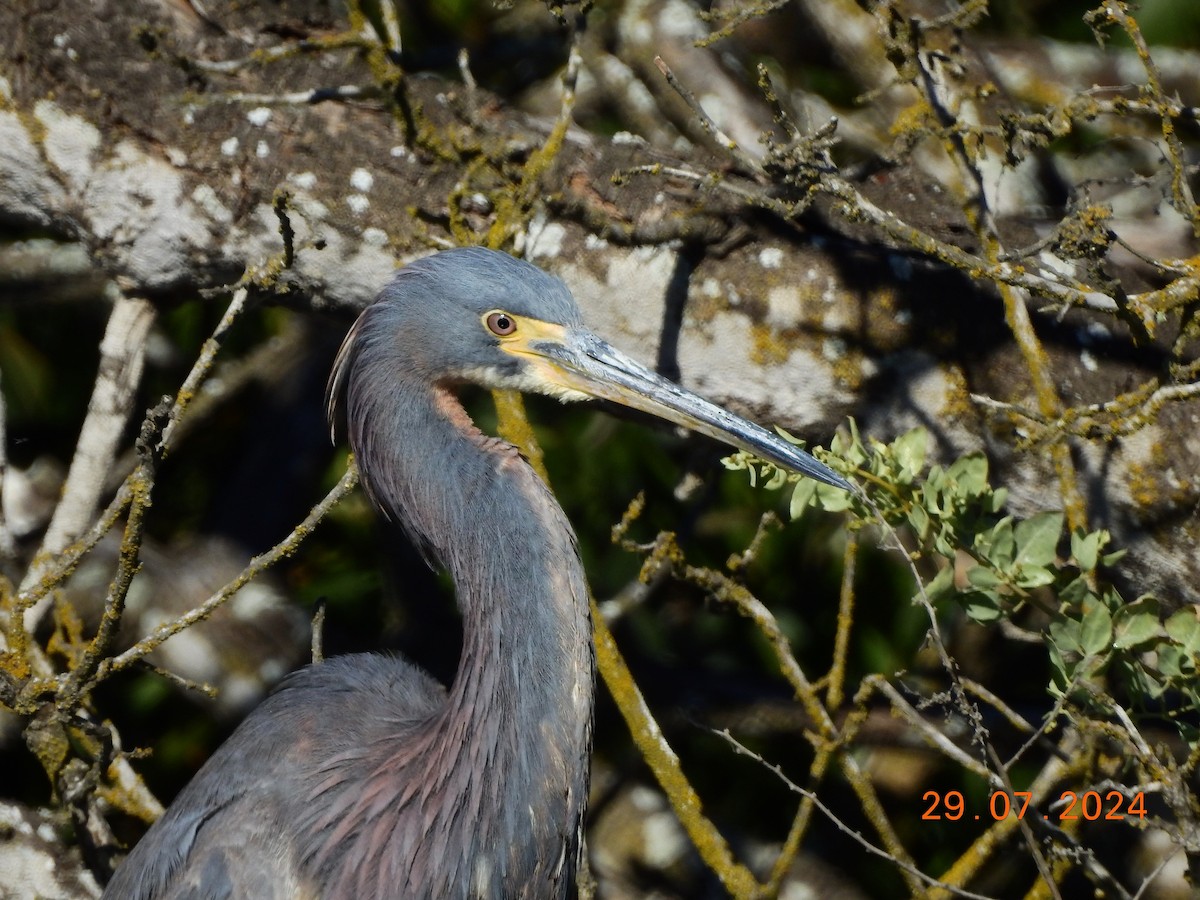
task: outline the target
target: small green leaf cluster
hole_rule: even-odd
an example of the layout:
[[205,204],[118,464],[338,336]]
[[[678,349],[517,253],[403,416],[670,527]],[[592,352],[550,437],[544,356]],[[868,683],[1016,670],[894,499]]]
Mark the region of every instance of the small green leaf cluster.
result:
[[[1078,641],[1070,645],[1074,633],[1053,636],[1055,647],[1070,647],[1074,654],[1056,674],[1056,687],[1068,683],[1086,666],[1097,672],[1105,671],[1124,685],[1139,708],[1154,710],[1174,721],[1189,744],[1196,745],[1200,740],[1195,718],[1200,708],[1200,610],[1189,604],[1165,617],[1155,597],[1145,596],[1126,604],[1115,591],[1108,589],[1086,611],[1081,619]],[[1106,638],[1111,642],[1110,649],[1097,649]]]
[[[933,603],[955,602],[973,621],[989,625],[1034,610],[1046,625],[1043,635],[1053,676],[1049,691],[1095,709],[1106,704],[1097,679],[1106,675],[1126,692],[1136,709],[1156,711],[1175,720],[1191,743],[1200,738],[1192,725],[1200,708],[1200,613],[1191,605],[1165,618],[1157,600],[1147,595],[1127,603],[1113,586],[1104,584],[1099,571],[1118,562],[1125,552],[1108,550],[1112,538],[1107,531],[1076,531],[1066,540],[1063,513],[1049,510],[1023,520],[1005,513],[1006,490],[989,486],[987,459],[980,453],[967,454],[948,466],[925,469],[928,440],[926,429],[915,428],[887,444],[871,439],[864,441],[852,419],[845,433],[835,437],[829,451],[814,450],[822,462],[859,484],[862,492],[850,494],[741,453],[724,460],[727,468],[748,471],[751,481],[774,491],[792,485],[791,515],[794,519],[809,507],[850,514],[849,527],[860,528],[881,521],[892,527],[906,526],[916,540],[909,557],[937,560],[937,572],[920,590]],[[781,429],[784,438],[800,443]]]
[[[861,437],[856,424],[851,418],[846,434],[836,434],[828,451],[816,448],[815,455],[836,471],[853,479],[864,488],[853,494],[777,467],[742,451],[724,460],[727,469],[748,471],[752,485],[763,479],[765,489],[776,490],[791,484],[790,516],[795,520],[810,506],[833,512],[850,511],[853,529],[879,521],[895,527],[907,524],[920,542],[914,557],[931,553],[952,560],[960,549],[971,546],[975,536],[993,525],[1008,496],[1004,488],[992,489],[988,482],[988,462],[980,452],[966,455],[947,467],[936,465],[925,472],[928,433],[920,427],[901,435],[889,444]],[[785,431],[777,429],[786,440],[801,443]]]

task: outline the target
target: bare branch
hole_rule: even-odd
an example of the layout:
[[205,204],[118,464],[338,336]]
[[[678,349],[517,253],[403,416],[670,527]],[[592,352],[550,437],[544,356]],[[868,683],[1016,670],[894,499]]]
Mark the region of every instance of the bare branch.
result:
[[[21,590],[25,592],[43,578],[52,559],[79,537],[93,520],[107,476],[114,463],[122,434],[131,414],[143,368],[146,342],[156,311],[146,299],[121,295],[114,305],[100,347],[101,358],[93,392],[60,501],[56,509],[34,563],[22,581]],[[48,608],[47,595],[24,611],[24,624],[27,631],[33,632]]]
[[780,766],[767,762],[764,758],[741,743],[727,730],[715,730],[711,732],[726,741],[736,752],[757,762],[777,777],[788,790],[804,798],[822,812],[830,822],[869,853],[889,861],[911,877],[930,888],[937,888],[969,900],[993,900],[986,895],[978,894],[938,880],[926,874],[908,860],[898,858],[886,850],[876,846],[844,822],[814,794],[795,783],[784,774]]
[[172,622],[165,624],[121,654],[104,660],[98,667],[92,682],[97,683],[141,660],[171,637],[195,623],[204,620],[257,576],[284,558],[292,555],[318,524],[357,484],[357,470],[352,463],[337,484],[284,539],[269,550],[253,558],[241,573],[202,604]]
[[761,172],[761,164],[742,149],[740,145],[725,133],[704,110],[695,96],[677,77],[661,57],[655,57],[654,62],[671,86],[690,108],[705,131],[748,172]]
[[7,408],[1,384],[0,387],[0,564],[7,565],[14,561],[16,545],[4,511],[4,484],[8,469],[7,440]]
[[[23,622],[31,619],[36,623],[47,607],[49,594],[69,573],[81,557],[91,549],[115,524],[133,498],[135,483],[145,475],[140,465],[125,480],[108,506],[85,534],[68,546],[63,547],[53,555],[44,554],[34,559],[42,561],[37,577],[27,576],[13,608],[23,613]],[[158,452],[164,455],[169,451],[178,422],[210,371],[222,341],[244,307],[248,292],[244,286],[235,290],[229,306],[210,337],[204,344],[198,357],[180,389],[169,411]],[[103,485],[103,473],[97,472],[99,484]],[[88,485],[89,492],[98,490],[97,485]],[[40,611],[37,616],[32,615],[34,608]],[[24,631],[31,633],[31,627],[27,625]]]

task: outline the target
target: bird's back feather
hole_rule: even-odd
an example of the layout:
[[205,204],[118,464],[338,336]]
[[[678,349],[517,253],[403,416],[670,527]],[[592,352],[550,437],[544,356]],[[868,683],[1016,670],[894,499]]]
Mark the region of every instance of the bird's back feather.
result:
[[113,900],[287,900],[318,896],[307,882],[303,861],[295,857],[295,846],[286,836],[306,811],[308,787],[298,773],[321,761],[385,736],[403,741],[404,735],[430,719],[444,702],[445,689],[421,670],[403,660],[371,653],[336,657],[293,673],[247,718],[198,773],[163,816],[140,841],[107,888],[104,896]]

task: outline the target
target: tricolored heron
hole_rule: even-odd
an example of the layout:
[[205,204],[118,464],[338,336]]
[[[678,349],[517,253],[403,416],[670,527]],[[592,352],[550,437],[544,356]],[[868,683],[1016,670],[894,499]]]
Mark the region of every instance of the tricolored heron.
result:
[[293,673],[222,745],[120,866],[103,896],[123,900],[182,898],[373,900],[395,898],[562,898],[573,884],[587,789],[594,688],[594,659],[587,589],[573,531],[551,493],[513,446],[477,431],[451,391],[461,382],[538,392],[569,401],[600,396],[712,436],[831,485],[850,488],[842,478],[797,447],[655,375],[585,329],[576,303],[563,283],[522,260],[474,247],[445,251],[405,266],[353,326],[340,352],[330,383],[331,409],[344,393],[350,443],[371,500],[452,575],[463,618],[463,644],[457,674],[448,689],[404,660],[371,654],[340,656]]

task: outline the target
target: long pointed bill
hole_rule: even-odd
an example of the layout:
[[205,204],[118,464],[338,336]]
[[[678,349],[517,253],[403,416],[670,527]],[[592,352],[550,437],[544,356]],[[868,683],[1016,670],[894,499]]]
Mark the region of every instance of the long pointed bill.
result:
[[764,428],[733,414],[661,377],[587,331],[539,323],[536,336],[526,331],[525,339],[507,349],[533,362],[538,375],[554,387],[612,401],[650,414],[744,450],[770,462],[847,491],[854,490],[849,482],[803,450]]

